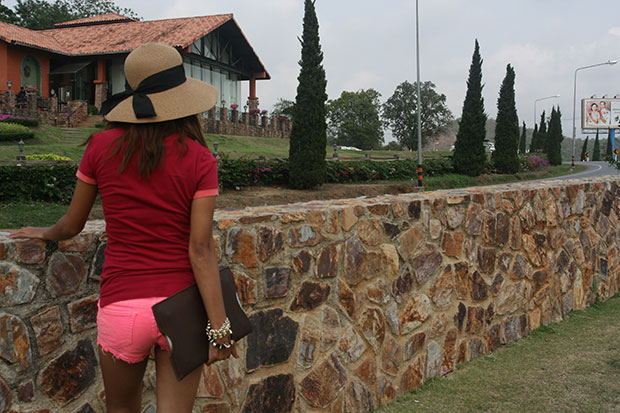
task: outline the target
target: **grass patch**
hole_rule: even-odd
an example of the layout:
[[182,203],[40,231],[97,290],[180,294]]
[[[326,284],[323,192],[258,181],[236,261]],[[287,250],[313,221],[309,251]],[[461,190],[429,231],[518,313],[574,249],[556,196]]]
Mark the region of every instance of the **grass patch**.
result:
[[8,203],[0,204],[0,228],[5,229],[13,229],[25,226],[49,226],[54,224],[66,211],[69,206],[59,204],[40,202],[12,202]]
[[620,333],[620,299],[616,296],[598,306],[570,313],[563,322],[539,329],[526,338],[497,350],[492,354],[472,361],[445,378],[430,381],[418,389],[377,410],[378,413],[431,412],[590,412],[617,411],[620,400],[620,345],[617,338]]

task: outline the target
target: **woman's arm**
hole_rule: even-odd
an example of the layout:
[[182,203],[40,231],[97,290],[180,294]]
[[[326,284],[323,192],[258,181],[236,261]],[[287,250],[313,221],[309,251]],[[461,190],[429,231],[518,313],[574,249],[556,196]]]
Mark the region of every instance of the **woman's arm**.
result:
[[46,240],[65,240],[71,238],[81,232],[87,219],[97,194],[97,186],[86,183],[78,179],[74,192],[73,198],[65,215],[58,220],[56,224],[50,227],[24,227],[10,234],[10,238],[36,238]]
[[[215,203],[215,197],[204,197],[193,200],[191,208],[191,223],[190,232],[189,255],[195,279],[203,300],[212,328],[217,329],[222,326],[226,318],[219,274],[219,270],[215,250],[215,245],[212,234],[212,226]],[[209,364],[215,361],[226,359],[231,355],[238,357],[235,346],[228,349],[220,349],[210,346],[209,359]],[[226,337],[217,342],[228,343],[230,339]]]

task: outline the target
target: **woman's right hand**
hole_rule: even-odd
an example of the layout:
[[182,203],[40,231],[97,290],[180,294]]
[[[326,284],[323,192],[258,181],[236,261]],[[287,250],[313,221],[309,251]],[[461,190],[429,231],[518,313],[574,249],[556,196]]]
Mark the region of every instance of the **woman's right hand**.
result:
[[233,345],[229,348],[220,349],[215,347],[209,342],[209,359],[206,364],[209,365],[215,362],[228,359],[231,355],[235,358],[239,358],[236,347],[237,343],[233,343]]

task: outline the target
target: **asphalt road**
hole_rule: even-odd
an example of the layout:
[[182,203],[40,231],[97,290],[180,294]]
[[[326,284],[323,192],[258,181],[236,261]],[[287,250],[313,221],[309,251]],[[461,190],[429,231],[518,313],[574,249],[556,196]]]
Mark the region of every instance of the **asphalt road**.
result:
[[614,167],[610,166],[608,162],[604,161],[592,161],[590,162],[576,162],[576,164],[588,166],[588,170],[574,174],[561,176],[550,178],[541,179],[541,181],[553,180],[568,179],[577,179],[611,175],[616,175],[620,174],[620,171]]

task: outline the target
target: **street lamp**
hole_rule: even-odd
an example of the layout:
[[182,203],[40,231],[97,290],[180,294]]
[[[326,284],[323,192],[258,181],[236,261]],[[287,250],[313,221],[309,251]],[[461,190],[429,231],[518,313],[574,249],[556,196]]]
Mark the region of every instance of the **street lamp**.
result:
[[547,99],[558,98],[561,96],[559,95],[552,95],[554,96],[550,96],[541,98],[535,100],[534,105],[534,125],[536,125],[537,113],[536,106],[538,101],[546,100]]
[[417,74],[417,126],[418,148],[418,185],[419,187],[423,186],[422,179],[422,143],[421,120],[421,100],[420,93],[421,95],[420,78],[420,67],[419,44],[419,31],[418,8],[418,0],[416,0],[416,52]]
[[576,124],[575,126],[576,118],[576,92],[577,76],[577,72],[580,70],[591,68],[604,65],[615,65],[617,62],[617,60],[607,60],[609,61],[596,64],[580,67],[575,69],[574,78],[574,87],[573,110],[573,125],[572,136],[573,140],[572,149],[572,167],[576,166],[575,165],[575,156],[576,134]]

